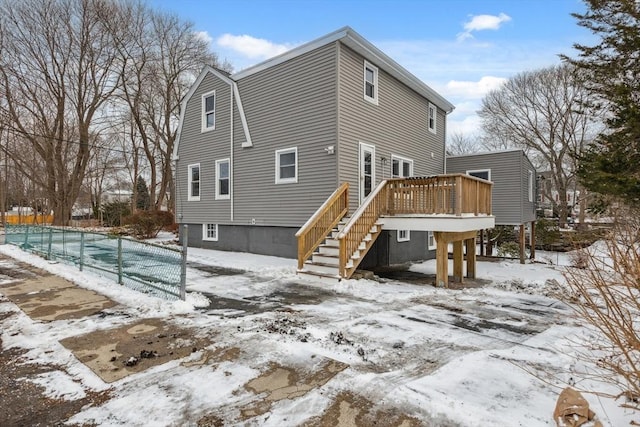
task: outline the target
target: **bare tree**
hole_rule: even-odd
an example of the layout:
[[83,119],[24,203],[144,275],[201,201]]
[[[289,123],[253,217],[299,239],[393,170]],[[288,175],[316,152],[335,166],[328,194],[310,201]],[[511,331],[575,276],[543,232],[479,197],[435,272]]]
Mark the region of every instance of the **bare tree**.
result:
[[530,72],[520,73],[506,82],[501,88],[491,92],[484,98],[479,113],[486,136],[502,144],[507,143],[514,148],[522,148],[532,157],[534,162],[550,171],[550,178],[559,196],[558,206],[560,225],[565,226],[568,213],[567,191],[571,181],[575,179],[576,167],[575,159],[595,137],[599,123],[592,115],[580,109],[588,95],[576,70],[568,65],[561,65]]
[[[182,101],[197,75],[206,64],[215,66],[218,62],[216,56],[210,52],[206,42],[196,35],[192,23],[185,23],[174,15],[155,12],[138,3],[133,3],[121,10],[131,25],[119,33],[118,49],[125,70],[123,87],[121,96],[129,108],[124,112],[135,130],[132,134],[132,151],[142,150],[147,159],[149,169],[151,205],[158,209],[164,204],[170,206],[169,200],[173,199],[173,184],[171,155],[177,134],[177,129]],[[137,179],[137,173],[132,178]]]
[[20,151],[9,153],[45,192],[53,210],[55,224],[64,225],[68,223],[73,205],[79,193],[91,155],[93,134],[104,105],[116,89],[119,76],[113,40],[103,24],[113,17],[113,3],[97,0],[26,0],[19,2],[7,0],[0,2],[2,53],[0,60],[0,89],[6,96],[6,103],[2,107],[10,122],[9,130],[22,136],[24,142],[34,149],[39,161],[31,165],[22,159]]
[[447,155],[461,155],[479,152],[481,148],[478,137],[474,135],[470,136],[460,132],[452,132],[447,139],[447,147],[446,149]]

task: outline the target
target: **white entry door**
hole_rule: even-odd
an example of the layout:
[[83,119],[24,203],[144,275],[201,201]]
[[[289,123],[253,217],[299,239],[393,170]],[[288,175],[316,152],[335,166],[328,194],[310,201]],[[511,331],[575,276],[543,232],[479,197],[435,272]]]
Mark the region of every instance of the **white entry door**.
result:
[[359,172],[360,186],[359,190],[360,198],[360,203],[372,192],[375,186],[375,146],[360,142],[359,164]]

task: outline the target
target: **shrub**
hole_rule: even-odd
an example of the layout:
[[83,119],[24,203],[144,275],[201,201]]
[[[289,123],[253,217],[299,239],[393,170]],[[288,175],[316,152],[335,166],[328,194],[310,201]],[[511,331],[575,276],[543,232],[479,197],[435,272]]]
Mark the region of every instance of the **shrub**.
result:
[[129,216],[131,212],[130,209],[130,202],[125,202],[115,201],[102,205],[100,209],[102,214],[103,225],[109,227],[118,227],[124,224],[123,219]]
[[543,218],[536,221],[535,234],[536,246],[545,249],[550,248],[554,245],[562,244],[562,235],[558,227],[558,222],[553,220]]
[[520,248],[518,243],[514,242],[505,242],[498,247],[498,256],[502,257],[519,258],[520,254]]
[[135,237],[140,238],[151,238],[156,237],[160,230],[167,226],[171,226],[174,222],[173,213],[166,211],[157,211],[139,211],[128,217],[126,221]]
[[[636,411],[640,411],[640,383],[637,376],[640,371],[640,337],[638,325],[640,310],[640,225],[637,212],[629,212],[624,219],[624,223],[616,225],[613,231],[605,240],[603,245],[595,245],[588,249],[582,249],[577,268],[569,268],[564,275],[569,289],[558,296],[570,305],[581,320],[591,326],[594,333],[584,344],[589,348],[581,353],[583,358],[600,369],[597,373],[590,372],[589,375],[616,388],[615,397],[621,398],[621,405]],[[599,390],[590,390],[598,395]]]

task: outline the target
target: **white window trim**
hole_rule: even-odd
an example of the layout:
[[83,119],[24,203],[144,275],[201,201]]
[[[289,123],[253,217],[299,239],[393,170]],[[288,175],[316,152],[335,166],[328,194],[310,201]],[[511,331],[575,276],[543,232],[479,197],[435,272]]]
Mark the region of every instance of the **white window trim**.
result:
[[[428,104],[427,117],[427,123],[429,131],[434,134],[437,134],[437,108],[434,104],[430,103]],[[430,126],[431,111],[433,111],[434,117],[433,123],[433,127]]]
[[[408,163],[409,163],[410,167],[409,176],[410,177],[414,176],[413,170],[414,166],[414,161],[411,159],[396,155],[392,154],[391,159],[391,176],[392,178],[399,177],[403,177],[402,175],[394,176],[393,171],[393,161],[396,160],[400,162],[400,166],[401,166],[403,162]],[[401,169],[402,171],[402,166]]]
[[528,200],[529,202],[533,202],[534,196],[534,182],[533,171],[529,170],[528,171]]
[[[207,132],[215,129],[216,125],[216,104],[217,98],[215,90],[206,93],[202,95],[201,102],[202,103],[201,110],[201,132]],[[212,127],[206,127],[206,98],[212,95],[214,96],[214,109],[212,110],[214,118],[214,123]]]
[[[410,241],[410,230],[397,230],[397,242],[405,242]],[[406,232],[406,236],[404,237],[401,236],[402,232],[403,233]]]
[[[275,155],[275,184],[298,183],[298,168],[299,160],[297,147],[293,147],[291,148],[276,150]],[[294,177],[290,178],[280,178],[280,155],[289,153],[294,151],[295,155],[295,168]]]
[[[435,239],[434,232],[432,231],[428,231],[427,244],[428,250],[436,250],[437,248],[437,243]],[[433,241],[433,245],[430,244],[431,240]]]
[[472,173],[488,172],[488,181],[491,181],[491,169],[478,169],[474,170],[467,170],[466,173],[468,175],[472,175]]
[[[218,241],[219,236],[218,231],[219,233],[218,224],[206,223],[202,225],[202,230],[203,234],[202,239],[204,241]],[[215,226],[215,237],[209,237],[208,234],[208,226],[211,225]]]
[[[366,61],[364,61],[363,74],[363,95],[365,100],[374,104],[378,106],[379,83],[378,85],[379,78],[378,80],[379,71],[377,67]],[[373,76],[374,96],[372,97],[368,96],[366,92],[367,76],[367,69],[371,69],[373,72]]]
[[[226,200],[230,199],[231,187],[231,171],[230,158],[222,159],[215,161],[216,170],[215,168],[216,178],[216,183],[215,188],[216,186],[215,200]],[[222,163],[226,163],[229,165],[228,170],[229,175],[227,179],[228,179],[229,183],[228,190],[229,188],[229,194],[224,195],[220,194],[220,187],[219,183],[220,175],[220,166]]]
[[[202,171],[200,167],[200,163],[192,164],[188,165],[188,201],[200,201],[202,190]],[[199,192],[198,196],[192,196],[192,171],[196,166],[199,171]]]

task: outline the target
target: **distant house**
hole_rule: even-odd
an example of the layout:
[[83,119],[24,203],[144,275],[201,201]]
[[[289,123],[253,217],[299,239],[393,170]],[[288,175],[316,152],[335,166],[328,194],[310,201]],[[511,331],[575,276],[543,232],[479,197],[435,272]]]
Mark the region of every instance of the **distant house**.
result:
[[[176,214],[179,223],[188,225],[188,243],[193,246],[298,258],[299,271],[334,277],[350,277],[358,266],[373,266],[436,257],[436,240],[456,241],[456,248],[471,238],[472,231],[494,226],[489,206],[491,184],[468,176],[444,177],[446,116],[454,106],[350,28],[345,27],[262,63],[231,75],[209,66],[204,69],[185,98],[175,150]],[[461,198],[478,189],[482,197]],[[445,264],[439,281],[448,280]],[[444,242],[439,249],[441,259],[446,255]]]
[[[496,225],[507,225],[520,227],[521,259],[523,259],[524,251],[525,227],[529,223],[530,235],[533,239],[535,229],[537,198],[537,177],[535,168],[522,149],[499,151],[453,156],[447,157],[447,173],[464,173],[493,182],[492,203],[492,209]],[[535,256],[534,245],[532,244],[531,256]]]

